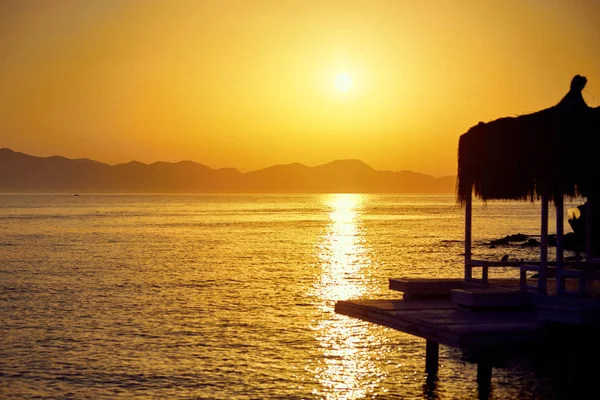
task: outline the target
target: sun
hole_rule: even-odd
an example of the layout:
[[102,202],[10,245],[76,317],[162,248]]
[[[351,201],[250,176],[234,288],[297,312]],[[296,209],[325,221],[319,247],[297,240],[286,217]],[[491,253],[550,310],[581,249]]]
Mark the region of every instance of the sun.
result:
[[354,82],[352,77],[349,73],[345,72],[341,72],[336,75],[335,80],[335,86],[338,91],[344,93],[349,91],[352,89]]

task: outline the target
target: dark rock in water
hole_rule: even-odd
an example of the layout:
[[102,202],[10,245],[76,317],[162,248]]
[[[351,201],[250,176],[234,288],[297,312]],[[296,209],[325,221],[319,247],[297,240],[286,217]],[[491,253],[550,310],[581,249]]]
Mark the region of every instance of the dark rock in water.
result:
[[[527,235],[520,233],[508,235],[503,238],[491,241],[488,247],[492,249],[498,246],[504,246],[509,245],[514,242],[523,242],[519,245],[522,247],[535,247],[540,246],[539,240],[535,238],[531,238]],[[570,231],[563,236],[563,247],[565,250],[578,251],[585,251],[585,243],[582,241],[580,236]],[[549,234],[547,241],[548,246],[556,247],[556,234]]]
[[521,244],[521,247],[536,247],[540,245],[540,243],[537,239],[533,238],[529,238],[528,240]]
[[490,242],[490,246],[494,246],[495,247],[498,245],[509,245],[508,236],[502,239],[493,240]]
[[508,237],[510,242],[518,242],[527,240],[529,237],[530,236],[520,233],[516,233],[518,234],[510,235]]
[[512,242],[521,242],[525,241],[529,238],[526,234],[518,233],[513,235],[508,235],[501,239],[493,240],[490,243],[491,246],[502,245],[507,245]]

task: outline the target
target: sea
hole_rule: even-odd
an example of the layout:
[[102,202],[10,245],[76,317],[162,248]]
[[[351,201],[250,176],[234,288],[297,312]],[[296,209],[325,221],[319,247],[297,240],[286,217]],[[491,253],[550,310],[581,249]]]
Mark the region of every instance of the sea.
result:
[[[401,294],[388,289],[388,278],[410,277],[447,278],[463,276],[464,210],[452,194],[426,195],[315,194],[301,195],[0,195],[0,398],[15,399],[131,399],[470,399],[479,397],[475,367],[458,350],[441,346],[439,375],[433,380],[425,374],[425,341],[420,338],[333,312],[338,299],[399,299]],[[539,249],[516,245],[491,247],[489,242],[517,232],[539,237],[539,202],[476,202],[473,209],[473,258],[493,260],[535,258]],[[556,377],[522,357],[494,370],[490,399],[558,399]],[[519,277],[513,268],[495,268],[490,277]],[[555,221],[551,213],[550,232]]]

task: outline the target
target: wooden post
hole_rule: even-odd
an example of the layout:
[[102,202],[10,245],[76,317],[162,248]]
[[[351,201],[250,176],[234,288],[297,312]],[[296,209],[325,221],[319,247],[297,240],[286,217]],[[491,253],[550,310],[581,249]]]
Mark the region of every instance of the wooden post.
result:
[[563,199],[562,195],[555,197],[556,213],[556,291],[558,296],[563,293],[565,289],[565,280],[562,274],[564,266],[564,217],[564,209]]
[[439,343],[435,342],[431,340],[427,339],[426,342],[426,364],[425,369],[428,374],[437,374],[438,370],[439,354]]
[[583,326],[577,326],[573,333],[571,333],[567,347],[568,351],[568,377],[570,398],[578,399],[589,398],[590,389],[594,387],[598,377],[594,375],[595,369],[589,367],[596,359],[597,354],[595,338],[591,338],[583,332]]
[[466,200],[465,209],[465,268],[465,280],[470,281],[472,278],[472,269],[470,264],[471,256],[471,247],[472,225],[472,195],[470,192]]
[[427,374],[426,379],[426,381],[423,393],[424,394],[424,398],[429,399],[434,399],[439,397],[437,393],[438,375],[436,374]]
[[487,262],[483,261],[485,262],[482,262],[482,283],[488,283],[489,270],[489,266]]
[[587,201],[585,206],[586,216],[586,242],[585,244],[586,260],[589,260],[595,257],[594,256],[592,246],[592,228],[593,230],[592,222],[592,218],[593,206],[591,196],[588,196]]
[[544,192],[542,195],[541,214],[541,224],[540,247],[540,269],[538,275],[538,291],[543,294],[547,294],[547,280],[548,270],[547,272],[548,262],[547,252],[548,242],[548,194]]
[[477,365],[477,378],[478,390],[480,394],[480,398],[487,398],[491,390],[492,370],[491,364],[488,360],[482,359]]

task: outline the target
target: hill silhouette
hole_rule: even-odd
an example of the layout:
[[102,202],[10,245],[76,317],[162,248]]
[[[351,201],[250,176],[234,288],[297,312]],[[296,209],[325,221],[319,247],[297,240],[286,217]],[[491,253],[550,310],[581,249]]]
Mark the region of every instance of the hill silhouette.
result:
[[158,162],[147,164],[136,161],[121,164],[111,165],[88,159],[70,159],[60,156],[38,157],[3,148],[0,151],[0,192],[7,193],[326,193],[349,192],[374,193],[453,193],[455,189],[455,176],[435,178],[428,175],[407,171],[378,171],[359,160],[339,160],[313,167],[297,163],[272,166],[244,174],[233,168],[214,169],[205,165],[190,161],[172,162]]

